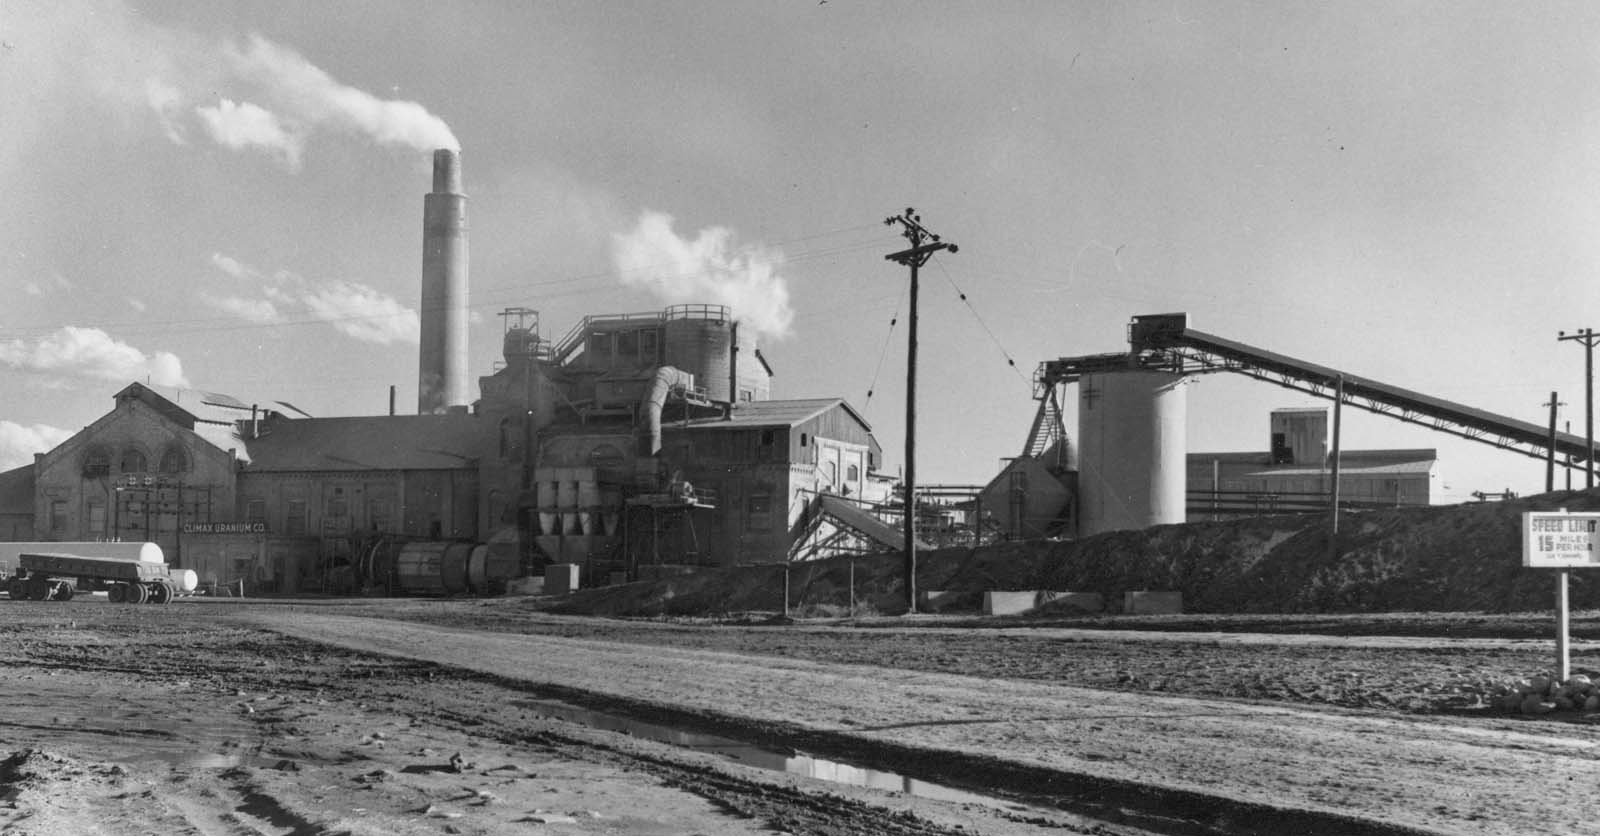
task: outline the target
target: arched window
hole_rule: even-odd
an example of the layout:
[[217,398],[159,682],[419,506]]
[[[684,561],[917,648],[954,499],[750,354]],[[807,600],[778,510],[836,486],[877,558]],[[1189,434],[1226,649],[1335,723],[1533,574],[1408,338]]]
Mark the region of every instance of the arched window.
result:
[[185,450],[177,445],[169,445],[163,452],[159,466],[159,472],[165,474],[179,474],[189,471],[189,459]]
[[89,477],[107,476],[110,472],[110,454],[104,447],[93,447],[88,450],[84,457],[82,471],[84,476]]
[[852,464],[847,467],[847,481],[852,482],[859,481],[860,475],[858,465]]
[[143,452],[135,448],[127,448],[122,454],[119,466],[120,473],[143,473],[148,471],[147,458]]

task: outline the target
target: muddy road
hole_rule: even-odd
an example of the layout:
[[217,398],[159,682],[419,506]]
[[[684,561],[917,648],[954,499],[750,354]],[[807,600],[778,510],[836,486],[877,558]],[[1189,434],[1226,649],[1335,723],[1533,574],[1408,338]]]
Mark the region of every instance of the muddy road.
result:
[[[1575,832],[1587,824],[1600,777],[1600,729],[1577,718],[1512,719],[1474,708],[1479,680],[1532,672],[1548,650],[1528,640],[1360,640],[1011,630],[673,624],[555,618],[510,601],[261,603],[185,601],[165,608],[115,606],[93,597],[71,602],[0,602],[0,829],[26,834],[607,833],[667,834],[1413,833]],[[1579,647],[1577,668],[1594,661],[1592,648]]]

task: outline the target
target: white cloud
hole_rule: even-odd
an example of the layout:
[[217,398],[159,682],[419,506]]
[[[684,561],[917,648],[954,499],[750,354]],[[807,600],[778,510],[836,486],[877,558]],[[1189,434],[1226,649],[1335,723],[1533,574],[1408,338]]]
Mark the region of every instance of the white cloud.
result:
[[177,88],[157,78],[152,77],[145,80],[146,101],[151,110],[156,113],[164,133],[173,144],[188,145],[187,135],[180,121],[182,108],[182,94]]
[[125,297],[125,303],[136,312],[142,313],[148,309],[148,305],[140,299],[133,297]]
[[304,294],[302,299],[317,317],[331,323],[338,331],[360,341],[384,345],[399,343],[416,344],[420,342],[420,322],[417,314],[394,299],[370,287],[356,283],[336,281]]
[[168,351],[149,354],[115,339],[100,329],[65,326],[55,332],[35,340],[14,339],[0,343],[0,365],[31,373],[59,377],[76,377],[121,382],[147,379],[156,385],[187,386],[179,359]]
[[7,470],[33,463],[34,454],[47,452],[74,435],[72,431],[41,424],[24,425],[0,419],[0,470]]
[[359,341],[383,345],[398,343],[415,344],[420,343],[420,325],[418,315],[393,297],[365,284],[343,280],[312,281],[290,271],[280,270],[270,274],[226,254],[212,253],[211,263],[219,271],[235,279],[259,283],[260,299],[239,295],[219,295],[203,292],[199,295],[207,304],[251,322],[261,324],[292,322],[302,312],[313,320],[327,322],[341,333]]
[[732,230],[718,226],[702,229],[694,239],[681,238],[673,231],[671,215],[646,210],[634,231],[613,235],[613,259],[623,284],[646,287],[669,304],[690,303],[722,304],[731,308],[734,318],[768,337],[787,336],[793,317],[786,281],[777,274],[784,257],[778,250],[755,245],[736,247]]
[[249,102],[235,102],[224,97],[214,106],[202,106],[195,109],[212,139],[218,143],[231,149],[260,149],[280,156],[290,170],[298,170],[304,142],[303,136],[286,128],[275,113]]

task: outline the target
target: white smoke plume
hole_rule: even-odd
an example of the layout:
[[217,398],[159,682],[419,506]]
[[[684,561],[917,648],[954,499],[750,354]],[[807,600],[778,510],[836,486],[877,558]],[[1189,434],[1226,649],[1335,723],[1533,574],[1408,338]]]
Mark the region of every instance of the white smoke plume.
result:
[[26,425],[0,419],[0,472],[33,463],[35,454],[48,452],[73,435],[72,431],[41,424]]
[[295,50],[257,34],[234,39],[158,22],[125,0],[0,0],[0,33],[6,37],[0,69],[0,176],[23,164],[27,153],[54,128],[80,127],[78,106],[92,102],[115,116],[96,129],[152,131],[180,147],[212,142],[240,152],[266,154],[291,171],[320,137],[337,134],[354,136],[375,144],[410,149],[460,148],[447,124],[417,102],[382,98],[338,81]]
[[230,44],[226,51],[228,62],[238,77],[255,84],[266,98],[282,112],[286,121],[307,130],[323,126],[367,137],[377,143],[426,151],[441,148],[459,150],[460,144],[448,126],[418,103],[401,100],[385,100],[339,82],[293,50],[258,35],[250,35],[244,50]]
[[689,303],[723,304],[731,308],[734,318],[765,336],[777,339],[788,335],[793,318],[786,281],[777,273],[784,262],[781,251],[757,245],[737,246],[731,229],[715,225],[701,230],[693,239],[679,237],[673,230],[673,217],[664,213],[646,210],[632,232],[613,234],[613,259],[623,284],[649,288],[656,296],[670,304]]
[[289,132],[273,113],[249,102],[236,103],[229,99],[221,99],[215,107],[198,107],[196,111],[213,140],[230,149],[259,148],[280,154],[289,169],[298,169],[305,136]]
[[112,337],[100,329],[65,326],[55,332],[35,340],[16,339],[0,342],[0,364],[21,371],[58,377],[67,376],[118,382],[147,381],[157,385],[188,387],[179,358],[168,352],[146,353]]

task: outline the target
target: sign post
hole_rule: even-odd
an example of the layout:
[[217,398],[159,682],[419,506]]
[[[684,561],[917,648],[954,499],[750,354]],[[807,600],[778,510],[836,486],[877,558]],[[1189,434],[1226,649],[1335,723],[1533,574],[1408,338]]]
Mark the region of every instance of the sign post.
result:
[[1556,644],[1559,680],[1564,682],[1570,675],[1568,579],[1570,568],[1600,568],[1600,513],[1569,513],[1562,509],[1556,512],[1527,512],[1523,513],[1523,566],[1531,568],[1553,568],[1558,570],[1556,592],[1557,626]]

